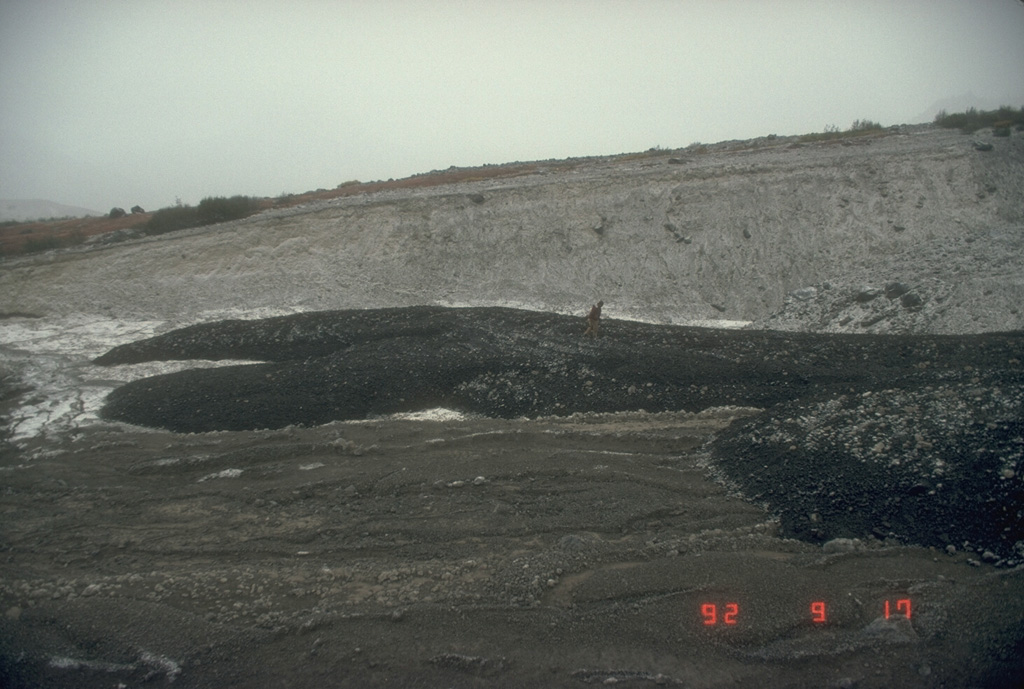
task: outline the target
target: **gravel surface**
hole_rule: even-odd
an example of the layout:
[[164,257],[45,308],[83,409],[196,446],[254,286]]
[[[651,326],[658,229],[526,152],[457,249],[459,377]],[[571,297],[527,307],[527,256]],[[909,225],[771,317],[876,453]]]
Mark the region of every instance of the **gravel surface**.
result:
[[[735,420],[762,418],[758,410],[727,408],[702,412],[589,414],[537,419],[380,420],[272,430],[184,434],[96,424],[30,458],[5,456],[0,593],[0,677],[4,687],[131,687],[496,686],[696,686],[1007,687],[1021,675],[1022,568],[999,567],[976,552],[907,546],[892,538],[833,539],[822,545],[786,538],[771,512],[737,497],[707,476],[703,446]],[[813,623],[812,602],[826,604],[826,623]],[[717,625],[706,626],[706,605],[717,605]],[[735,626],[723,623],[728,604],[736,604]],[[895,606],[911,600],[911,620]]]

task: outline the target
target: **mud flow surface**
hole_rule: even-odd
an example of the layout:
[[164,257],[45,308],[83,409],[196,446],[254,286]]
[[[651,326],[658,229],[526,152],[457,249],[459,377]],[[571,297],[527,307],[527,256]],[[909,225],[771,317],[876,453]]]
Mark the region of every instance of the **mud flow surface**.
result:
[[[579,320],[495,311],[360,313],[372,321],[357,338],[352,314],[333,314],[177,331],[111,352],[101,364],[167,358],[248,359],[264,363],[158,376],[128,384],[111,395],[103,420],[63,434],[5,444],[0,461],[0,685],[7,687],[520,687],[653,686],[718,687],[1015,687],[1024,675],[1024,570],[1021,566],[1021,337],[1015,334],[941,338],[846,338],[676,328],[610,321],[597,341],[582,341]],[[325,398],[344,420],[293,418],[297,399],[319,413]],[[341,396],[339,381],[379,381],[374,395]],[[432,419],[394,415],[430,403],[456,409]],[[248,410],[281,421],[276,429],[238,427]],[[176,430],[125,424],[128,419],[166,419]],[[431,385],[413,383],[416,371],[425,371]]]

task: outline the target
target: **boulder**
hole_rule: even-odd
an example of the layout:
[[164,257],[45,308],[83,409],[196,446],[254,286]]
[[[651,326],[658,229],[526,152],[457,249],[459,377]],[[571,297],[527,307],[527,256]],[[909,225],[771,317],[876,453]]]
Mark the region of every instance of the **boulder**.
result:
[[816,287],[810,286],[798,289],[792,292],[791,295],[795,299],[803,301],[808,301],[814,299],[817,295],[818,291]]
[[902,296],[911,291],[911,287],[904,283],[896,281],[888,283],[885,287],[885,295],[888,299],[893,300]]
[[900,298],[901,303],[903,307],[908,309],[917,308],[923,305],[924,301],[922,297],[915,292],[911,291],[902,295]]
[[859,303],[867,303],[873,300],[881,294],[883,293],[879,288],[871,286],[865,286],[856,293],[855,300]]
[[108,214],[110,218],[118,218],[123,217],[128,214],[126,212],[123,208],[115,207],[110,210],[109,214]]

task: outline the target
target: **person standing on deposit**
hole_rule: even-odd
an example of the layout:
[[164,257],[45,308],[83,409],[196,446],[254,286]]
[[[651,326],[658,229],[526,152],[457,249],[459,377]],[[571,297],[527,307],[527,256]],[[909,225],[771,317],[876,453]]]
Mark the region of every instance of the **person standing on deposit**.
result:
[[601,315],[601,310],[603,306],[603,301],[600,301],[592,307],[587,318],[588,322],[588,327],[584,334],[585,335],[597,336],[599,328]]

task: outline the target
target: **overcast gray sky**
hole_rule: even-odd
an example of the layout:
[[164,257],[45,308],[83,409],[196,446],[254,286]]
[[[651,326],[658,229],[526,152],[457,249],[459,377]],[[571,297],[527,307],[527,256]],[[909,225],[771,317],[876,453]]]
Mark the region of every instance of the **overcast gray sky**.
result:
[[1024,4],[1017,0],[383,0],[175,0],[0,0],[0,199],[39,198],[101,210],[138,204],[151,209],[214,195],[274,195],[335,186],[344,181],[396,178],[450,166],[617,153],[767,135],[808,133],[866,118],[887,125],[931,120],[937,108],[1024,106]]

